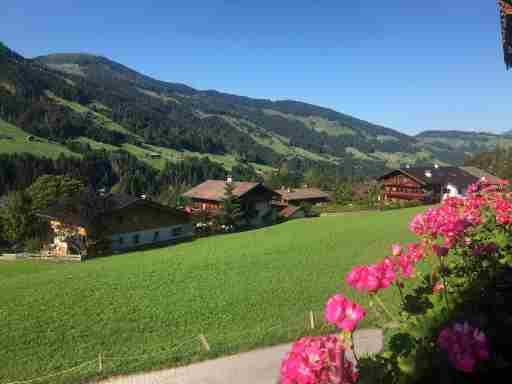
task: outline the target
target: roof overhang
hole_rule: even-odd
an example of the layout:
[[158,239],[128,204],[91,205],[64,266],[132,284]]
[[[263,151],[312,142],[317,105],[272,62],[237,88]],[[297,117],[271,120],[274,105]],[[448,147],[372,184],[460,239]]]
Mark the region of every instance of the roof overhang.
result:
[[498,0],[498,4],[500,9],[501,23],[502,39],[505,63],[508,69],[512,67],[512,0]]
[[425,182],[425,181],[418,178],[413,175],[406,172],[405,170],[401,169],[396,169],[392,171],[377,178],[378,181],[380,181],[394,174],[395,173],[399,173],[404,175],[416,181],[422,185],[426,185],[429,184]]

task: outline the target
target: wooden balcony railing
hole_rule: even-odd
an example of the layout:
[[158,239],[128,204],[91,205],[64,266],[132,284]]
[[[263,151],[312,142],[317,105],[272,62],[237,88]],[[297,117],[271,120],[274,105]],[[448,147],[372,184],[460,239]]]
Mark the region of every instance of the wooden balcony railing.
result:
[[416,192],[407,192],[389,191],[385,191],[384,194],[385,198],[392,198],[406,200],[420,200],[426,197],[426,193]]

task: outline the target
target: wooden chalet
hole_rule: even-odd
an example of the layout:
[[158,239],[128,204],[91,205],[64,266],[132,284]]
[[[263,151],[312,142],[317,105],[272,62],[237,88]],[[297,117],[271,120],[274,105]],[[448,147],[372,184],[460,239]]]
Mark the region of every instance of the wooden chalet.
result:
[[90,194],[81,196],[75,200],[53,205],[45,210],[38,212],[38,216],[49,221],[52,232],[51,241],[45,246],[45,252],[50,256],[59,256],[80,255],[89,257],[114,251],[121,251],[158,244],[171,242],[192,237],[194,233],[193,227],[189,215],[184,212],[148,200],[120,194],[110,194],[103,196]]
[[183,194],[182,196],[191,200],[191,203],[188,208],[193,213],[197,213],[202,212],[212,216],[216,214],[222,209],[224,200],[226,196],[226,188],[228,183],[233,184],[233,195],[238,198],[242,210],[254,213],[248,223],[243,223],[255,226],[263,225],[267,222],[275,220],[276,214],[271,202],[279,196],[270,189],[266,188],[263,184],[255,182],[236,182],[228,178],[228,180],[208,180],[202,183]]
[[505,63],[508,68],[512,67],[512,0],[498,0],[498,5],[500,10],[501,22],[502,42],[503,46],[504,56]]
[[276,202],[286,206],[290,205],[299,206],[305,203],[313,205],[318,204],[325,203],[330,201],[329,195],[321,190],[317,188],[286,188],[282,187],[282,188],[275,191],[279,196],[279,200]]
[[384,200],[400,200],[421,201],[427,203],[435,203],[441,201],[444,196],[460,196],[465,194],[468,186],[480,180],[485,179],[489,185],[500,185],[500,179],[484,171],[474,167],[441,167],[435,165],[431,167],[409,167],[392,171],[378,178],[382,186],[381,198]]

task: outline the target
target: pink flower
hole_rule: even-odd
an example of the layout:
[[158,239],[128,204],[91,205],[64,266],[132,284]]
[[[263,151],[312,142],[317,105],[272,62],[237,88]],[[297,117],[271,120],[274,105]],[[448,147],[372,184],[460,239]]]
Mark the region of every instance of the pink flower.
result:
[[384,289],[390,286],[397,278],[396,269],[397,271],[397,266],[391,258],[388,257],[377,263],[367,266],[356,266],[347,274],[346,279],[347,284],[360,291],[366,291],[372,293],[374,293],[381,289]]
[[338,328],[351,333],[356,327],[359,321],[360,321],[365,317],[366,313],[364,309],[358,304],[352,302],[342,295],[338,294],[331,297],[327,302],[325,310],[325,317],[326,321],[338,327]]
[[462,324],[458,322],[451,327],[444,328],[439,334],[437,342],[440,348],[447,352],[448,358],[455,368],[468,373],[473,372],[478,362],[489,359],[489,351],[485,334],[479,330],[471,326],[466,322]]
[[496,221],[501,224],[507,225],[512,223],[512,202],[505,198],[501,196],[495,200],[494,205],[493,203],[496,213]]
[[400,255],[402,251],[402,246],[399,244],[393,244],[392,247],[392,255],[395,257],[401,256]]
[[440,246],[436,244],[435,243],[432,247],[433,250],[439,257],[443,257],[447,255],[449,251],[449,248],[445,246]]
[[380,283],[379,285],[379,289],[383,289],[389,287],[396,279],[395,266],[393,262],[390,258],[386,258],[379,263],[375,265],[375,267],[379,273],[379,279]]
[[281,365],[280,376],[280,384],[328,384],[332,383],[347,384],[351,384],[357,381],[358,376],[351,362],[345,358],[345,351],[343,345],[337,337],[333,336],[322,336],[318,337],[305,337],[297,341],[293,344],[292,349],[284,358]]
[[477,246],[473,249],[472,254],[473,256],[478,257],[484,255],[488,255],[493,254],[497,252],[499,248],[498,247],[495,243],[490,243],[486,244],[482,244]]
[[361,266],[357,266],[352,269],[352,271],[347,275],[346,280],[347,284],[351,285],[351,286],[360,291],[365,291],[373,292],[378,290],[380,285],[379,278],[379,274],[375,267]]
[[440,292],[445,289],[443,282],[439,281],[441,282],[438,282],[434,285],[433,290],[432,290],[434,294],[436,294]]

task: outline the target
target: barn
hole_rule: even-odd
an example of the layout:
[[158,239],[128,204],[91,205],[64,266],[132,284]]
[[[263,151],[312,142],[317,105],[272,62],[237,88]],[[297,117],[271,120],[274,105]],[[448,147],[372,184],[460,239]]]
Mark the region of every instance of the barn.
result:
[[329,196],[327,193],[317,188],[287,188],[283,187],[275,191],[279,196],[279,202],[286,206],[289,205],[299,206],[305,204],[315,205],[316,204],[326,203],[330,201]]
[[79,254],[90,257],[97,254],[129,250],[153,245],[169,243],[193,237],[194,231],[189,215],[184,212],[168,207],[146,199],[138,198],[122,194],[106,194],[108,195],[82,196],[75,201],[56,204],[42,211],[38,212],[38,216],[48,221],[51,229],[51,240],[46,244],[44,252],[51,256],[66,256]]
[[233,195],[239,200],[242,211],[252,212],[251,218],[245,219],[249,221],[242,224],[247,224],[253,226],[261,226],[275,221],[277,214],[271,202],[277,198],[277,194],[260,183],[256,182],[237,182],[229,178],[226,180],[208,180],[202,183],[183,194],[182,196],[191,200],[189,207],[190,212],[203,212],[211,216],[215,216],[223,207],[223,202],[226,196],[226,188],[229,183],[233,186]]

